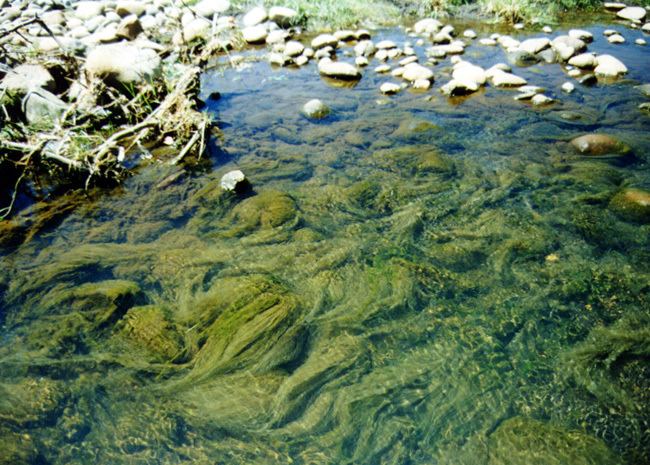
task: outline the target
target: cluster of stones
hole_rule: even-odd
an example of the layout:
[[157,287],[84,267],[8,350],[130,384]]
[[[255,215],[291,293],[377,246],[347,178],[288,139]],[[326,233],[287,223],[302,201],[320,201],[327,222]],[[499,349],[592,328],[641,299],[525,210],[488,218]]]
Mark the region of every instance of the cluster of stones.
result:
[[[130,85],[139,85],[150,81],[160,75],[164,64],[159,56],[200,39],[216,50],[231,46],[236,30],[235,17],[227,14],[230,4],[228,0],[201,0],[190,8],[181,0],[111,0],[63,2],[63,7],[47,0],[28,2],[16,0],[13,4],[3,7],[0,14],[0,30],[19,30],[21,34],[9,34],[4,41],[5,50],[15,51],[17,56],[27,56],[29,61],[6,70],[0,84],[1,88],[22,98],[25,117],[30,124],[42,120],[54,121],[70,109],[70,103],[75,103],[75,110],[96,111],[96,96],[90,95],[88,83],[94,78]],[[82,58],[82,69],[73,73],[80,76],[77,81],[55,80],[51,71],[62,66],[54,59],[61,50]],[[169,67],[180,68],[175,59],[170,59]],[[24,54],[25,49],[36,50],[35,54]],[[33,21],[36,16],[44,25]]]

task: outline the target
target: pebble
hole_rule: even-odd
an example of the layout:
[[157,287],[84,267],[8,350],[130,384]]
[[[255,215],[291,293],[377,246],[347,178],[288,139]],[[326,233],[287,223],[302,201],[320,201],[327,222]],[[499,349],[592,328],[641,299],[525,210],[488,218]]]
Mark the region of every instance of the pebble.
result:
[[470,29],[468,29],[463,32],[463,36],[466,38],[471,39],[476,39],[477,35],[477,34],[474,30]]
[[647,44],[646,40],[642,38],[639,38],[635,40],[635,44],[639,45],[644,46]]
[[379,74],[387,73],[390,72],[391,68],[389,65],[385,64],[384,65],[380,65],[375,68],[374,71]]
[[532,97],[532,104],[536,106],[541,106],[550,104],[554,102],[554,99],[543,94],[538,94]]
[[553,29],[549,26],[544,26],[542,29],[543,32],[549,34],[553,32]]

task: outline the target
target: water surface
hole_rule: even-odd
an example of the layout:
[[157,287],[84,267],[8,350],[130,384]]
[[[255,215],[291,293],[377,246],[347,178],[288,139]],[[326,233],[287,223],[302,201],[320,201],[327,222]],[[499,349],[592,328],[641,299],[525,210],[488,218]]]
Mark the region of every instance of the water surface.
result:
[[[356,87],[340,88],[317,77],[314,63],[302,69],[272,69],[253,52],[246,55],[249,65],[238,70],[217,68],[203,76],[203,94],[223,133],[197,170],[148,166],[112,194],[98,199],[69,196],[53,207],[37,209],[29,231],[4,243],[0,281],[0,463],[447,464],[564,463],[568,464],[645,463],[650,462],[650,302],[650,225],[611,208],[611,198],[627,187],[649,189],[650,118],[636,108],[645,98],[633,88],[649,76],[650,50],[632,44],[642,33],[614,25],[629,40],[625,46],[607,44],[601,33],[612,24],[590,24],[596,39],[589,50],[617,55],[631,70],[624,79],[562,94],[559,86],[568,79],[561,66],[540,64],[514,70],[533,84],[544,86],[557,103],[540,109],[512,99],[517,91],[488,88],[468,98],[446,99],[436,89],[449,79],[449,59],[435,66],[437,84],[428,92],[405,91],[387,99],[377,89],[388,77],[375,75],[372,64]],[[623,158],[580,158],[566,142],[588,132],[606,132],[630,144],[633,154]],[[245,171],[253,190],[238,197],[219,189],[220,176],[234,168]],[[486,67],[506,59],[501,49],[473,45],[463,58]],[[300,114],[301,105],[317,96],[334,110],[329,118],[314,123]],[[400,43],[411,39],[396,29],[377,32],[373,39],[390,38]],[[64,218],[52,212],[73,205],[75,210]],[[220,100],[206,99],[217,90]]]

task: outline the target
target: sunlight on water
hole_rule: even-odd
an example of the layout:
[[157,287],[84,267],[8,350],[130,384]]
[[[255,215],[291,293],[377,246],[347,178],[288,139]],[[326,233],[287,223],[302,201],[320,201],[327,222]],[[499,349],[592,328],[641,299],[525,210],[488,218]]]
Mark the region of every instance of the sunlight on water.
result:
[[[144,169],[108,198],[62,198],[58,208],[75,211],[63,218],[38,205],[29,231],[16,231],[6,224],[0,283],[0,463],[397,464],[526,464],[634,464],[650,462],[650,279],[650,212],[638,200],[649,191],[650,119],[636,108],[644,97],[632,88],[649,76],[650,52],[632,45],[615,49],[601,39],[603,26],[593,26],[596,52],[615,52],[631,69],[625,80],[562,94],[558,89],[567,78],[558,64],[515,69],[532,84],[543,85],[560,102],[540,110],[512,99],[516,91],[488,88],[469,98],[448,100],[435,90],[424,93],[406,91],[386,99],[377,89],[386,79],[368,69],[355,88],[335,88],[316,76],[315,68],[271,70],[267,63],[254,61],[244,71],[216,71],[203,76],[203,94],[219,91],[223,97],[208,104],[224,133],[212,148],[212,159],[194,172],[155,166]],[[620,157],[578,156],[567,141],[590,132],[605,132],[630,145],[632,152]],[[244,170],[254,191],[238,197],[219,190],[220,176],[233,168]],[[504,59],[501,49],[475,46],[467,50],[466,59],[486,67]],[[302,104],[319,97],[333,109],[328,119],[314,123],[300,114]],[[378,34],[402,42],[407,39],[399,30]]]

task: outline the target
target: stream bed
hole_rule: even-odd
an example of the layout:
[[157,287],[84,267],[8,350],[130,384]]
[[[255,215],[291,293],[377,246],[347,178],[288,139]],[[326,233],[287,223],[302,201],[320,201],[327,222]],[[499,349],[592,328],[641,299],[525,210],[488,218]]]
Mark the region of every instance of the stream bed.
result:
[[[563,93],[559,86],[570,79],[560,64],[541,64],[512,68],[530,84],[543,86],[556,103],[538,108],[513,99],[518,91],[487,87],[470,96],[447,99],[438,91],[451,75],[449,58],[433,67],[437,81],[429,92],[404,91],[389,97],[379,93],[380,83],[395,80],[375,73],[373,60],[356,85],[341,87],[319,77],[314,62],[300,69],[270,68],[259,49],[247,53],[238,69],[218,67],[202,76],[202,93],[223,134],[200,165],[190,170],[151,164],[109,195],[94,197],[72,194],[34,212],[34,232],[2,242],[0,288],[0,464],[81,464],[529,464],[633,464],[650,463],[650,215],[619,207],[621,193],[650,191],[650,117],[637,107],[648,99],[634,87],[650,80],[650,48],[633,44],[643,34],[619,24],[580,23],[596,37],[588,50],[616,55],[630,70],[624,78]],[[590,157],[577,154],[568,142],[587,133],[608,133],[632,147],[626,157]],[[462,57],[485,68],[507,60],[501,48],[472,44]],[[221,175],[241,168],[253,187],[243,195],[226,194],[219,186]],[[316,122],[300,114],[303,103],[319,97],[333,112]],[[373,32],[373,40],[414,41],[398,28]],[[615,27],[628,41],[621,45],[608,44],[602,32]],[[512,32],[519,39],[533,34]]]

